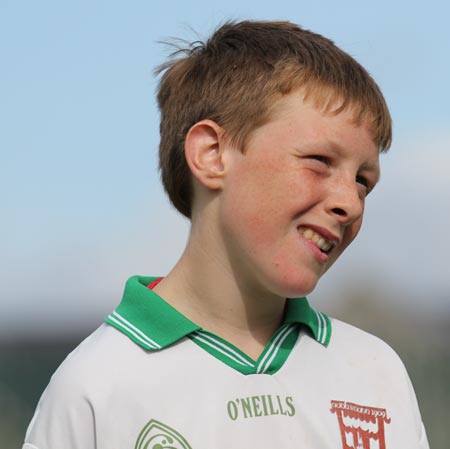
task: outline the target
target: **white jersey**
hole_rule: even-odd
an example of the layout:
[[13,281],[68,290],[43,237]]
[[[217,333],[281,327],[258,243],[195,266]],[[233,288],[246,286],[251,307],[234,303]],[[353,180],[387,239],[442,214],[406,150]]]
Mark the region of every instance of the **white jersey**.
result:
[[327,449],[426,449],[428,445],[414,393],[405,369],[397,355],[381,340],[353,327],[314,311],[305,298],[288,300],[285,322],[272,338],[258,360],[253,360],[225,340],[201,329],[174,309],[148,288],[151,278],[134,277],[128,281],[122,302],[101,327],[83,342],[65,361],[53,376],[39,403],[27,433],[23,449],[212,449],[278,448]]

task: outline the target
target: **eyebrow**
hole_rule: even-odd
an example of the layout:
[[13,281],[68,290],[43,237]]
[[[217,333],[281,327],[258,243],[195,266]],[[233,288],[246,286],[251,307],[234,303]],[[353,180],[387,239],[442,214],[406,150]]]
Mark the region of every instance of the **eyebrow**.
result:
[[379,171],[379,165],[380,164],[376,163],[370,161],[366,161],[368,162],[364,162],[361,166],[362,169],[373,170],[377,171],[378,169]]

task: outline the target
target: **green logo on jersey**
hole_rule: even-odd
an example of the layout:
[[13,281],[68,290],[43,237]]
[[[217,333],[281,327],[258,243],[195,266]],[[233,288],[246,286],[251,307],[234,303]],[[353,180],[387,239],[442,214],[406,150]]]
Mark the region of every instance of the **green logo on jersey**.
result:
[[135,449],[192,449],[188,442],[176,431],[163,423],[156,420],[152,419],[145,426],[140,433],[136,442]]
[[231,420],[235,421],[239,418],[250,418],[274,415],[281,415],[290,417],[294,416],[296,411],[293,398],[289,396],[287,397],[276,395],[267,394],[242,398],[238,398],[228,401],[227,406],[227,411]]

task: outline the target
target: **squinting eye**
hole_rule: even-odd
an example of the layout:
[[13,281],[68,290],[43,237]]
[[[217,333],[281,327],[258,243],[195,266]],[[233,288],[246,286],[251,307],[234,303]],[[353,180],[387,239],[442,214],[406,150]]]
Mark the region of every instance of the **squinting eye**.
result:
[[368,187],[369,185],[369,183],[367,179],[361,176],[357,176],[356,178],[356,182],[363,185],[363,186]]
[[316,160],[325,164],[328,165],[330,161],[328,157],[319,155],[313,155],[309,158]]
[[365,190],[365,196],[366,196],[370,193],[369,182],[365,177],[361,176],[357,176],[356,178],[356,182],[361,185],[364,186]]

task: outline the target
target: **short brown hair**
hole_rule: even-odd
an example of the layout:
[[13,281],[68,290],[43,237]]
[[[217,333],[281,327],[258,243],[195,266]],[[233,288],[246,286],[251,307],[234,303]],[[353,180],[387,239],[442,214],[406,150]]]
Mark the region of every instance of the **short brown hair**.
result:
[[162,182],[174,206],[188,218],[191,213],[192,189],[191,174],[184,156],[184,142],[189,129],[196,123],[204,119],[211,119],[223,127],[232,142],[243,151],[250,132],[267,121],[273,106],[281,97],[297,89],[302,89],[306,100],[310,100],[325,111],[338,113],[350,107],[354,110],[355,123],[367,122],[375,143],[385,152],[390,146],[392,134],[391,118],[383,96],[377,85],[365,69],[349,55],[335,46],[331,40],[288,22],[243,21],[238,23],[228,22],[218,28],[207,42],[196,41],[174,52],[169,61],[157,68],[156,72],[162,74],[159,84],[157,99],[161,113],[159,156]]

